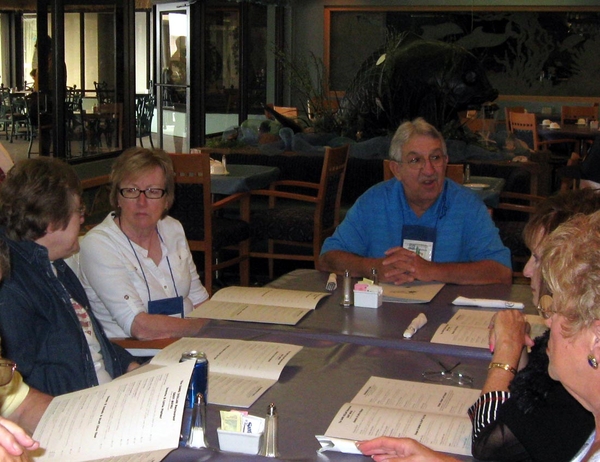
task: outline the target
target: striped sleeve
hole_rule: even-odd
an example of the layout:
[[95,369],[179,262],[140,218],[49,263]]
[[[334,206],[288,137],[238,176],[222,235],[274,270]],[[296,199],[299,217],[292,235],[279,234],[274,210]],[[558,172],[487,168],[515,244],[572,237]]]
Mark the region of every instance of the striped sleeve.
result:
[[497,413],[500,407],[510,396],[510,392],[506,391],[491,391],[480,396],[476,402],[469,408],[468,413],[473,425],[473,440],[476,439],[484,428],[495,421],[497,417]]

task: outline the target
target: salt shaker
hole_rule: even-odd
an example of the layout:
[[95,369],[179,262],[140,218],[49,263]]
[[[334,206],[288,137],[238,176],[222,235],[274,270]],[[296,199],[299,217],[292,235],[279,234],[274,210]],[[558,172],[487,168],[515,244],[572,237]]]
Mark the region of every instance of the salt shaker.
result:
[[187,447],[198,448],[207,448],[208,444],[206,440],[206,402],[202,393],[197,393],[192,415],[191,429],[186,444]]
[[466,164],[465,168],[464,177],[464,183],[466,184],[470,182],[470,164]]
[[344,274],[344,278],[343,289],[344,287],[343,300],[341,305],[345,307],[349,307],[353,305],[352,279],[351,279],[349,270],[345,270]]
[[259,454],[266,457],[278,457],[279,455],[277,444],[278,436],[278,418],[276,408],[274,403],[270,403],[267,409],[267,413],[265,421],[265,427],[263,437],[263,442]]
[[372,268],[371,269],[371,279],[374,285],[378,285],[379,283],[378,273],[376,268],[374,267]]

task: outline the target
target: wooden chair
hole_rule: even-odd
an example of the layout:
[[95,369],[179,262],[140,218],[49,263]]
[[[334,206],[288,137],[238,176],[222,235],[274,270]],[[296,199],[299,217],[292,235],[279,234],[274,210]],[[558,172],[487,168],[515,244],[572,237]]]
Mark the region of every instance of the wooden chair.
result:
[[83,235],[103,220],[112,210],[110,202],[110,176],[106,174],[80,180],[83,192],[82,199],[86,208],[84,224],[81,226],[80,235]]
[[[249,256],[269,259],[269,277],[273,280],[274,270],[274,259],[317,262],[323,242],[326,238],[332,235],[339,222],[341,196],[348,158],[348,145],[337,148],[326,148],[321,175],[320,183],[311,183],[303,181],[285,180],[274,182],[268,190],[252,190],[252,195],[269,197],[269,209],[258,211],[252,214],[251,223],[253,240],[267,240],[268,251],[251,251]],[[310,249],[310,254],[289,251],[280,253],[275,251],[275,246],[286,246]],[[296,191],[309,191],[302,193]]]
[[390,163],[393,161],[390,159],[384,159],[383,162],[383,180],[386,181],[390,179],[394,178],[394,175],[392,171],[391,172]]
[[523,231],[526,224],[538,204],[546,199],[541,196],[505,191],[501,191],[499,203],[495,209],[493,217],[503,243],[511,251],[511,255],[514,277],[522,277],[522,271],[529,257],[529,251],[523,239]]
[[[250,196],[246,193],[238,193],[212,203],[210,168],[210,157],[208,153],[195,153],[193,154],[170,154],[175,172],[175,200],[169,214],[180,221],[184,228],[191,251],[204,253],[204,284],[208,292],[212,296],[215,272],[234,265],[239,265],[241,286],[249,286],[249,248],[250,244],[249,211]],[[239,206],[240,219],[221,216],[215,212],[235,203]],[[231,250],[235,253],[233,257],[223,260],[225,248]]]
[[464,184],[464,164],[447,164],[446,171],[446,177],[454,181],[459,184]]
[[581,118],[591,120],[598,120],[598,115],[599,109],[598,105],[595,104],[591,106],[562,106],[561,111],[561,124],[575,124]]
[[516,106],[512,107],[505,107],[505,117],[506,127],[507,133],[512,131],[510,122],[510,118],[509,114],[512,112],[523,113],[525,113],[525,108],[522,106]]
[[511,130],[515,137],[525,142],[531,151],[539,151],[544,149],[548,149],[549,146],[555,144],[567,143],[571,145],[575,143],[577,140],[567,139],[543,140],[539,138],[536,117],[535,113],[528,113],[508,112]]
[[487,132],[494,132],[496,127],[496,123],[495,119],[486,119],[479,117],[479,111],[471,110],[459,112],[459,117],[462,126],[468,128],[472,133]]

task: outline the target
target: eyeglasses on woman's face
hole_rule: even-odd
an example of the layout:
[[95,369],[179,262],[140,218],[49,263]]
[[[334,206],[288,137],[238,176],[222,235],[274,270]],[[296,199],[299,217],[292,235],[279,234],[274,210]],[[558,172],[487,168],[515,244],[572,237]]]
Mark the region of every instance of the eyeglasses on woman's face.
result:
[[557,309],[554,309],[552,296],[548,294],[541,296],[538,302],[537,310],[540,315],[545,319],[550,319],[553,315],[557,313]]
[[0,358],[0,386],[3,386],[9,383],[12,379],[15,369],[16,371],[17,364],[9,360]]
[[142,193],[144,194],[147,199],[159,199],[163,197],[166,193],[166,189],[156,188],[148,188],[143,190],[135,187],[129,188],[123,188],[119,190],[122,197],[129,199],[134,199],[139,198]]

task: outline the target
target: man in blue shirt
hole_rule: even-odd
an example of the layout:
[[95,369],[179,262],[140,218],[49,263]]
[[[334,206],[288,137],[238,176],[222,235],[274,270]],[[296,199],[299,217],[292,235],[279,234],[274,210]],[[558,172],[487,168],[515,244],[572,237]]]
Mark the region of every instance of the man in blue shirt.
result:
[[357,277],[369,277],[375,267],[382,282],[400,284],[417,280],[464,284],[512,283],[512,274],[509,250],[502,244],[495,226],[484,204],[473,192],[444,177],[448,159],[444,139],[440,133],[423,119],[419,118],[400,125],[392,141],[390,149],[391,169],[396,178],[372,187],[358,199],[334,234],[324,242],[318,265],[319,270],[340,273],[349,270],[351,275]]

